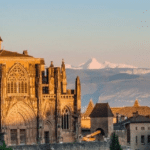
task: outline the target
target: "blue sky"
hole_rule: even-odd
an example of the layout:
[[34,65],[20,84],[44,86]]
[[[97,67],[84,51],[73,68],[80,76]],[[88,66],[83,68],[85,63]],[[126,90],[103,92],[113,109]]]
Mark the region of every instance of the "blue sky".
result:
[[74,1],[66,0],[42,0],[44,1],[38,0],[7,0],[3,1],[0,1],[0,35],[4,41],[2,46],[5,49],[22,53],[23,50],[27,49],[29,54],[35,57],[44,57],[47,67],[52,59],[54,61],[54,65],[59,66],[61,63],[62,58],[64,58],[67,64],[77,65],[88,60],[89,58],[94,57],[100,62],[109,61],[115,63],[124,63],[140,67],[150,68],[150,12],[149,8],[150,4],[149,0],[107,0],[103,1],[99,0],[78,0]]

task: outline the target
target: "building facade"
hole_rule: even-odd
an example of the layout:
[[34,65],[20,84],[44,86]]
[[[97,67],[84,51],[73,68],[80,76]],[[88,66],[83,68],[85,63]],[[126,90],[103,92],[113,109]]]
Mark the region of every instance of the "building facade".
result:
[[114,124],[114,132],[118,135],[120,144],[130,146],[132,150],[150,150],[150,118],[143,116],[138,114],[138,112],[134,112],[132,117],[129,118],[121,122]]
[[[5,132],[4,139],[7,145],[35,144],[36,142],[42,143],[67,142],[73,142],[74,140],[78,140],[81,130],[80,123],[81,125],[81,88],[80,81],[79,77],[76,78],[75,85],[75,89],[67,89],[67,81],[64,61],[62,61],[61,67],[54,67],[53,63],[52,61],[49,67],[45,69],[44,59],[40,58],[36,58],[29,56],[26,50],[21,54],[14,52],[4,50],[0,50],[0,102],[1,110],[0,119],[1,121],[0,126],[1,132]],[[2,40],[0,37],[0,47]]]

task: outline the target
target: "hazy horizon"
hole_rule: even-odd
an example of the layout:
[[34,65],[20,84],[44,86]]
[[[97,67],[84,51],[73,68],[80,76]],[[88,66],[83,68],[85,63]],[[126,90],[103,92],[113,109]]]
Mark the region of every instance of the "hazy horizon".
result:
[[103,1],[95,0],[71,1],[67,0],[63,1],[57,0],[59,1],[43,0],[45,1],[33,0],[29,1],[29,0],[24,1],[14,0],[15,1],[8,0],[6,1],[1,1],[0,6],[0,35],[3,40],[2,47],[7,50],[14,51],[21,53],[25,50],[28,50],[29,55],[39,58],[44,58],[47,67],[53,59],[53,61],[55,66],[60,66],[63,57],[66,64],[71,64],[75,66],[87,61],[89,58],[94,57],[100,62],[108,61],[112,63],[125,64],[139,67],[140,68],[150,68],[150,36],[150,24],[149,20],[150,14],[148,7],[150,4],[149,0],[141,1],[143,0],[135,1],[137,0],[128,1],[130,0],[122,1],[117,0],[111,1],[112,0]]

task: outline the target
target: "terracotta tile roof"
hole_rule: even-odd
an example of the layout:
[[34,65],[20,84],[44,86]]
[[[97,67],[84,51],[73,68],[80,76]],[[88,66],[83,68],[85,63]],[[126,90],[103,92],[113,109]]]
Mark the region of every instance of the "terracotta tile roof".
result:
[[16,53],[18,52],[14,52],[5,50],[0,50],[0,57],[34,57],[32,56],[27,55]]
[[150,115],[150,107],[146,106],[140,106],[139,102],[137,101],[139,100],[135,100],[135,102],[133,106],[131,106],[123,107],[115,111],[113,111],[114,116],[116,116],[116,112],[117,113],[121,115],[127,116],[128,118],[133,116],[133,112],[134,112],[138,111],[139,115],[141,115],[145,116]]
[[111,110],[114,115],[121,109],[125,107],[111,107]]
[[118,111],[116,112],[118,113],[125,116],[130,117],[134,116],[133,115],[133,111],[134,112],[138,111],[139,114],[145,116],[150,114],[150,108],[147,106],[142,106],[138,107],[125,107],[121,109]]
[[85,113],[82,114],[82,117],[89,117],[89,116],[91,113],[94,107],[94,103],[93,103],[92,99],[91,99],[85,112]]
[[91,118],[98,117],[113,117],[114,116],[112,112],[108,103],[97,103],[94,108],[90,115]]

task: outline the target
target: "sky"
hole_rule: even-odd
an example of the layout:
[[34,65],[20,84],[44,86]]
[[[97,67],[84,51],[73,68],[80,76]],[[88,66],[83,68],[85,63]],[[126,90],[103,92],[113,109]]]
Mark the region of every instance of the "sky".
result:
[[39,58],[45,58],[46,67],[50,65],[50,61],[53,61],[55,66],[60,66],[63,57],[66,64],[71,64],[76,66],[86,61],[92,57],[96,58],[100,62],[108,61],[114,63],[122,63],[135,66],[142,68],[150,68],[150,8],[149,10],[150,0],[83,0],[24,0],[0,0],[0,35],[3,40],[2,48],[6,50],[15,51],[21,53],[25,50],[28,50],[29,55]]

